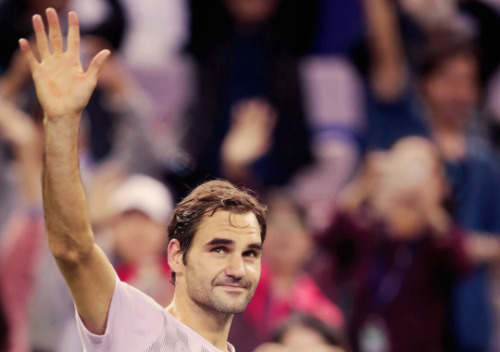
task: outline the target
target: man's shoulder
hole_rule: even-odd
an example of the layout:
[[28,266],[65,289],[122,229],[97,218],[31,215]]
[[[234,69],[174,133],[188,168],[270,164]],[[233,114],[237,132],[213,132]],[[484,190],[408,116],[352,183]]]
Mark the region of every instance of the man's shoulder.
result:
[[106,332],[102,335],[94,335],[88,331],[78,315],[77,320],[83,343],[87,351],[98,352],[110,352],[127,350],[134,351],[157,351],[148,349],[159,337],[163,333],[163,328],[166,324],[165,319],[164,308],[162,307],[151,298],[137,289],[121,281],[117,278],[116,286],[112,299],[107,321]]

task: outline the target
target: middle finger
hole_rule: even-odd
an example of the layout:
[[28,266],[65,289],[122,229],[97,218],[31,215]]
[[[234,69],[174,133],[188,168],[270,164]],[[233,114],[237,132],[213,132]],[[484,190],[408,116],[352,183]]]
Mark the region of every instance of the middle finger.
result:
[[50,42],[52,49],[52,54],[61,54],[63,50],[63,43],[61,30],[57,13],[52,7],[46,10],[47,19],[49,26],[49,32]]

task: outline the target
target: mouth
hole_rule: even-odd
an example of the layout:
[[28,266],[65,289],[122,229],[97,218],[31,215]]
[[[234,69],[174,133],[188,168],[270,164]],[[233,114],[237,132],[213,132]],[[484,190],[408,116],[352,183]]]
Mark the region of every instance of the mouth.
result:
[[227,292],[233,292],[237,293],[242,292],[246,290],[246,287],[245,287],[241,285],[224,284],[222,285],[217,285],[226,291]]

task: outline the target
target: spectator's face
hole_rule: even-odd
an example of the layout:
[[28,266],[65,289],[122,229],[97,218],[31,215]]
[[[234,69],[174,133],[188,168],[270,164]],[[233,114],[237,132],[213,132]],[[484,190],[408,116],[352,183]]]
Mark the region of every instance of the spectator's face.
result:
[[228,314],[238,313],[244,310],[249,302],[256,288],[260,274],[261,238],[259,225],[254,213],[238,214],[232,214],[226,211],[217,211],[213,216],[203,216],[186,257],[186,263],[181,265],[181,269],[171,266],[176,272],[176,292],[180,289],[179,295],[187,298],[197,305],[213,311]]
[[392,234],[401,239],[419,235],[423,228],[424,220],[422,216],[422,210],[426,207],[438,207],[444,196],[444,181],[440,171],[440,165],[433,145],[428,141],[422,138],[413,137],[404,139],[399,142],[392,148],[383,168],[381,179],[375,192],[372,202],[378,215],[392,230]]
[[267,234],[264,254],[266,261],[274,272],[278,274],[285,272],[298,272],[302,267],[309,257],[313,246],[311,235],[303,222],[293,207],[285,199],[279,200],[271,200],[270,211],[267,218]]
[[224,0],[226,6],[228,10],[237,22],[248,25],[257,24],[267,20],[272,16],[280,0]]
[[409,137],[401,139],[392,149],[391,155],[396,164],[398,164],[401,171],[398,177],[403,178],[407,188],[414,188],[417,194],[425,196],[424,202],[429,205],[436,205],[441,204],[446,195],[447,190],[446,183],[436,147],[431,141],[420,137]]
[[137,211],[129,211],[118,215],[113,224],[113,232],[115,249],[120,258],[126,262],[134,262],[156,258],[164,252],[166,247],[166,235],[165,226],[156,222],[141,212]]
[[423,80],[423,93],[425,101],[430,111],[432,119],[437,119],[436,122],[443,123],[457,127],[464,127],[476,107],[478,100],[479,90],[477,61],[471,56],[461,55],[447,60],[443,64],[427,77]]

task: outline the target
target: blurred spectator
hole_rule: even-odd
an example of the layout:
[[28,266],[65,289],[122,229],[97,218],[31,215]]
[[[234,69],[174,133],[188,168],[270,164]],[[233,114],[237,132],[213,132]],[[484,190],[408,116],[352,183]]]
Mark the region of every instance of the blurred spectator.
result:
[[[20,54],[16,53],[13,58],[9,67],[0,77],[0,106],[3,124],[4,127],[0,133],[0,194],[2,194],[0,201],[0,226],[3,225],[11,212],[14,203],[18,197],[13,186],[15,183],[16,175],[15,165],[12,161],[15,157],[14,146],[23,133],[23,122],[27,118],[19,118],[8,116],[13,113],[19,116],[15,104],[20,104],[24,102],[25,98],[23,92],[29,80],[29,72],[28,68]],[[24,138],[29,140],[29,135]],[[14,126],[7,126],[12,123]],[[16,134],[16,137],[11,134]]]
[[[304,267],[311,257],[314,250],[314,243],[311,230],[307,222],[305,212],[286,192],[271,192],[268,198],[269,212],[267,218],[267,232],[260,281],[255,293],[245,312],[234,318],[230,337],[242,352],[251,351],[259,343],[267,340],[275,329],[281,324],[295,311],[308,313],[320,319],[331,327],[340,331],[343,327],[343,317],[339,309],[325,297],[309,274],[304,271]],[[249,334],[255,335],[250,339]]]
[[409,15],[421,29],[427,42],[433,40],[432,37],[441,32],[445,33],[450,31],[456,33],[459,37],[471,39],[475,40],[481,52],[481,62],[480,73],[481,83],[485,84],[495,71],[500,63],[500,51],[496,45],[497,41],[496,34],[500,29],[500,13],[486,1],[480,0],[464,0],[460,1],[438,0],[398,0],[405,15]]
[[376,100],[371,106],[372,117],[371,138],[372,146],[387,147],[405,135],[421,135],[429,137],[435,142],[441,156],[451,190],[452,214],[455,220],[467,233],[467,250],[477,263],[475,272],[456,284],[452,300],[453,310],[451,322],[457,347],[460,351],[487,350],[491,344],[493,324],[492,310],[488,287],[488,265],[495,263],[500,257],[500,241],[498,237],[500,230],[500,179],[498,158],[487,143],[472,128],[477,122],[474,118],[480,97],[478,60],[473,45],[453,35],[435,37],[436,41],[422,53],[417,78],[420,102],[411,86],[409,69],[402,47],[395,16],[395,10],[389,1],[365,1],[371,37],[371,48],[373,55],[373,62],[370,81]]
[[[0,136],[10,144],[15,158],[16,189],[17,201],[9,205],[14,208],[2,230],[0,245],[0,290],[9,329],[9,347],[6,351],[20,352],[29,350],[29,335],[28,331],[29,307],[35,282],[34,269],[41,254],[43,245],[43,225],[41,207],[41,187],[40,182],[42,153],[41,148],[41,126],[34,123],[32,119],[22,111],[11,101],[0,98]],[[19,260],[19,253],[23,253],[23,260]]]
[[[288,18],[285,10],[293,8],[293,2],[224,0],[222,4],[215,0],[202,3],[210,10],[203,15],[210,23],[210,27],[203,27],[203,34],[193,29],[191,48],[198,65],[198,100],[187,127],[183,146],[192,158],[192,169],[180,170],[188,174],[181,182],[195,183],[206,177],[226,177],[233,181],[257,188],[283,184],[301,167],[310,162],[309,132],[304,113],[296,52],[299,51],[282,31],[281,20]],[[265,130],[259,142],[252,146],[251,157],[243,160],[233,160],[227,155],[238,155],[222,145],[241,145]],[[193,16],[193,26],[198,23]],[[243,121],[253,121],[250,125]],[[292,13],[293,17],[302,14]]]
[[149,177],[142,175],[131,175],[119,184],[109,200],[110,206],[115,215],[111,220],[110,226],[113,234],[113,251],[117,258],[116,271],[121,280],[126,282],[152,297],[162,306],[167,306],[170,302],[173,295],[173,286],[170,281],[171,273],[165,253],[167,241],[166,232],[166,225],[173,209],[173,201],[169,192],[163,184]]
[[296,351],[325,352],[345,352],[349,351],[348,344],[344,337],[335,330],[320,320],[310,315],[302,313],[293,313],[275,332],[270,343],[266,343],[258,347],[254,352],[292,352]]
[[349,322],[349,330],[354,351],[449,351],[445,342],[447,306],[453,281],[467,272],[469,265],[463,243],[462,234],[452,222],[442,205],[446,194],[446,187],[437,152],[429,142],[420,138],[409,138],[397,143],[391,151],[369,155],[358,175],[341,195],[338,213],[334,224],[326,233],[324,248],[334,254],[337,279],[350,281],[353,302]]

